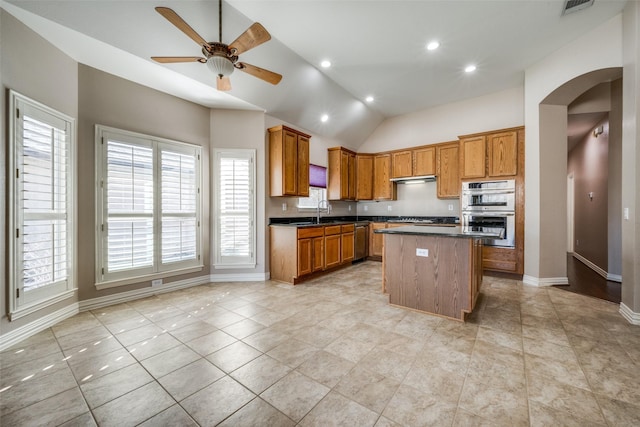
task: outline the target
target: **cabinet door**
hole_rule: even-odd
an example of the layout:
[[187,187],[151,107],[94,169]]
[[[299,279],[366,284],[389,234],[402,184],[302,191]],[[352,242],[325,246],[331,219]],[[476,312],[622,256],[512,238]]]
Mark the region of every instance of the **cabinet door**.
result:
[[325,264],[326,268],[331,268],[336,266],[341,263],[341,234],[337,234],[333,235],[325,236]]
[[313,254],[312,259],[312,263],[311,267],[313,272],[320,271],[324,269],[324,236],[320,237],[312,238],[312,244],[313,248],[312,252]]
[[297,254],[298,260],[298,267],[297,269],[298,277],[308,274],[312,273],[312,260],[313,252],[312,239],[308,238],[303,239],[299,239],[298,242]]
[[283,194],[293,196],[297,195],[298,187],[298,135],[285,129],[283,137],[283,163],[284,167],[282,172],[284,177],[283,188]]
[[341,234],[341,262],[345,263],[353,261],[354,257],[354,232],[350,232]]
[[461,178],[484,178],[486,170],[486,147],[485,136],[465,138],[460,140],[460,162]]
[[367,155],[356,155],[356,180],[357,184],[356,191],[356,200],[373,200],[373,156]]
[[395,191],[395,183],[390,181],[391,167],[391,154],[382,154],[374,156],[374,173],[373,198],[376,200],[395,200],[396,196]]
[[436,172],[435,163],[435,147],[430,147],[426,148],[422,148],[413,150],[413,176],[434,175]]
[[437,193],[439,198],[456,198],[460,196],[461,184],[459,174],[459,147],[457,143],[438,146],[436,151],[437,163]]
[[348,164],[347,168],[348,172],[348,191],[347,196],[348,200],[356,200],[356,184],[357,186],[356,177],[356,159],[355,161],[356,156],[352,153],[348,153]]
[[373,231],[379,229],[384,229],[387,225],[384,223],[371,223],[370,226],[369,255],[376,257],[382,257],[383,253],[383,234],[377,234]]
[[350,156],[348,152],[342,151],[340,155],[340,199],[343,200],[348,199],[349,193],[349,156]]
[[409,150],[405,151],[397,152],[392,153],[392,178],[408,177],[412,176],[412,152]]
[[298,134],[297,139],[297,192],[298,196],[305,197],[309,197],[309,138]]
[[512,131],[489,135],[487,136],[488,157],[488,175],[491,177],[512,176],[517,174],[517,131]]

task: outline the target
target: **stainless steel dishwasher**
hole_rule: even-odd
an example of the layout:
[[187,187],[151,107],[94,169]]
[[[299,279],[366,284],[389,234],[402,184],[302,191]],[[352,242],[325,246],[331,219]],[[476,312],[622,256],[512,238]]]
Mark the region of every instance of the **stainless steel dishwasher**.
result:
[[368,225],[362,224],[356,224],[355,229],[355,252],[354,261],[358,261],[364,259],[368,254]]

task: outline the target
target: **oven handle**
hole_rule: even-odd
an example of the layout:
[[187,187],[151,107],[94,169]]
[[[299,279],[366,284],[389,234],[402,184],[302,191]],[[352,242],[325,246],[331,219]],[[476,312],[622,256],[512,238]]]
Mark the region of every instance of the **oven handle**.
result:
[[474,195],[483,194],[511,194],[515,193],[515,189],[463,189],[463,194],[470,194]]

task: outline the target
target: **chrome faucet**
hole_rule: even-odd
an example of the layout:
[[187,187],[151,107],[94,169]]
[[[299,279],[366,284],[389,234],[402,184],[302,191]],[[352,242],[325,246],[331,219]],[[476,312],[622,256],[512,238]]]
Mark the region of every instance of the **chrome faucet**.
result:
[[327,214],[329,211],[329,205],[330,207],[328,200],[321,200],[318,202],[317,209],[317,224],[320,224],[320,219],[321,207],[324,203]]

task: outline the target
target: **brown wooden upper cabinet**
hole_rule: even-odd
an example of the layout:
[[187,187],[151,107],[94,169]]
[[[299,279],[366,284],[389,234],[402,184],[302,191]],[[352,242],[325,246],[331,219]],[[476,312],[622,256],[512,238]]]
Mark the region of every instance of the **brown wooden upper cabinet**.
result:
[[269,135],[269,156],[270,178],[270,196],[294,196],[309,197],[309,148],[310,136],[288,127],[280,125],[268,129]]
[[477,178],[488,178],[510,176],[515,176],[518,172],[517,168],[518,144],[518,129],[511,129],[492,133],[486,133],[479,135],[464,136],[460,138],[460,167],[462,179]]
[[435,147],[423,147],[421,148],[392,152],[392,178],[400,178],[416,176],[431,175],[435,174]]
[[369,154],[356,154],[356,200],[373,200],[373,162],[374,160],[373,155]]
[[492,177],[509,176],[517,175],[517,142],[518,138],[516,130],[487,135],[488,161],[488,176]]
[[460,158],[460,177],[464,179],[469,178],[484,178],[486,173],[486,139],[484,135],[482,136],[468,137],[460,139],[460,150],[459,154]]
[[328,181],[327,196],[329,200],[356,200],[356,153],[342,147],[334,147],[328,149]]
[[409,177],[413,175],[412,156],[412,150],[405,150],[407,151],[392,152],[392,178]]
[[458,198],[460,195],[461,187],[459,169],[460,165],[459,158],[459,145],[457,141],[452,143],[440,144],[436,146],[436,154],[437,194],[438,198]]
[[373,191],[373,200],[396,200],[396,184],[390,180],[392,163],[391,154],[388,153],[384,154],[376,154],[374,157],[374,168]]
[[413,170],[413,176],[435,175],[436,171],[436,151],[435,147],[424,147],[412,150]]

